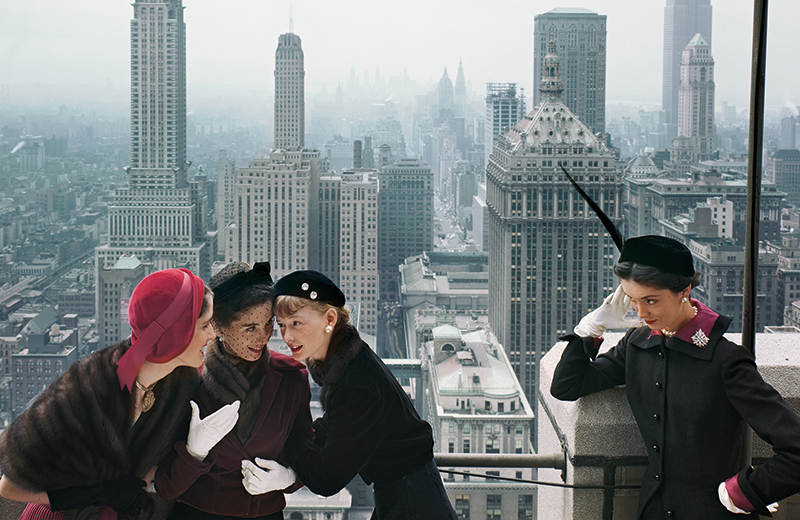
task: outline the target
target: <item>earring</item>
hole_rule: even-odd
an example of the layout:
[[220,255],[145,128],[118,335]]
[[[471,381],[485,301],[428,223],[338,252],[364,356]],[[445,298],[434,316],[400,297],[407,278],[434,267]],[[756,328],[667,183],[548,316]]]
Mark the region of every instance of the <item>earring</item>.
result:
[[327,325],[325,328],[326,333],[330,333],[333,329],[334,328],[330,325]]
[[219,339],[220,343],[224,343],[224,334],[220,334],[219,337]]
[[688,298],[686,297],[682,297],[681,300],[682,303],[686,303],[688,300]]

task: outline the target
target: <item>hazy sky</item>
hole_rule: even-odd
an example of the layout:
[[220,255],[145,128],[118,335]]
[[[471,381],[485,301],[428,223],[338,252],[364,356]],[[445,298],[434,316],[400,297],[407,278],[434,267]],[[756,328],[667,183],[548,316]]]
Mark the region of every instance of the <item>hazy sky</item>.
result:
[[[410,77],[422,85],[439,80],[445,67],[454,81],[460,57],[463,61],[466,79],[476,91],[483,93],[485,81],[516,82],[532,93],[533,17],[557,7],[584,7],[607,16],[607,102],[633,102],[655,104],[661,103],[664,0],[406,0],[389,2],[384,0],[184,0],[187,35],[187,75],[190,86],[237,85],[272,91],[274,54],[279,34],[288,32],[292,18],[295,33],[301,37],[305,54],[306,90],[317,91],[324,82],[331,91],[338,82],[345,83],[353,66],[362,82],[366,69],[372,83],[377,65],[383,78],[400,74],[405,67]],[[132,17],[131,0],[39,0],[4,2],[0,19],[0,84],[106,84],[129,88],[129,21]],[[749,102],[752,13],[752,0],[713,0],[713,54],[716,64],[716,100],[745,108]],[[770,3],[767,78],[767,104],[773,108],[789,103],[800,104],[800,72],[798,66],[800,7],[799,0],[774,0]]]

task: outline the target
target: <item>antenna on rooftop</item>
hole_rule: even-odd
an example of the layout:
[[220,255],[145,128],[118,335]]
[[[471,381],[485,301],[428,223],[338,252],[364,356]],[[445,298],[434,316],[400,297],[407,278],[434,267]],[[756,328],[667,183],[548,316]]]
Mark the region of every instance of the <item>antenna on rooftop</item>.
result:
[[293,16],[292,12],[293,8],[291,6],[290,8],[290,27],[289,32],[293,34]]

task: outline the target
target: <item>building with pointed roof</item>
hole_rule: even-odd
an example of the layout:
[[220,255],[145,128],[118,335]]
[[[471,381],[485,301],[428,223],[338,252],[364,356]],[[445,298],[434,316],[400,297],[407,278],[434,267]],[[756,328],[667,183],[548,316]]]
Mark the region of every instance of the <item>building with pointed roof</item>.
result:
[[489,318],[492,329],[503,346],[529,399],[536,399],[538,387],[538,362],[560,335],[569,331],[587,311],[593,308],[615,287],[612,269],[617,251],[601,223],[564,176],[561,167],[566,168],[618,226],[622,222],[621,185],[613,152],[559,99],[564,89],[555,41],[551,40],[542,64],[542,79],[539,85],[541,102],[497,141],[487,167],[487,203],[489,215]]

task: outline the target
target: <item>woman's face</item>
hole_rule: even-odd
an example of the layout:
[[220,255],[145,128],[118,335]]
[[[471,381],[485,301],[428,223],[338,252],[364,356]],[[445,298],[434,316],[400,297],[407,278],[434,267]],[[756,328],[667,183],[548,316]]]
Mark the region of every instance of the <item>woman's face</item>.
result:
[[631,280],[622,279],[620,283],[624,291],[631,299],[631,303],[638,316],[653,330],[667,329],[671,331],[676,331],[676,326],[681,324],[683,307],[681,299],[689,296],[690,286],[680,293],[675,293],[667,289],[661,289],[637,283]]
[[252,362],[260,359],[268,347],[268,341],[272,334],[274,321],[271,302],[265,302],[249,308],[236,319],[226,326],[218,326],[219,330],[223,337],[224,348],[229,352],[244,360]]
[[299,360],[311,359],[317,361],[323,361],[326,356],[332,333],[325,330],[329,324],[332,328],[336,322],[336,311],[330,308],[324,314],[307,306],[288,316],[277,316],[277,321],[283,339],[289,348],[294,359]]
[[178,366],[185,366],[200,367],[203,363],[203,352],[208,343],[215,338],[215,333],[211,321],[213,311],[212,296],[204,296],[209,299],[206,311],[200,316],[196,322],[194,334],[187,348],[177,358],[178,362]]

